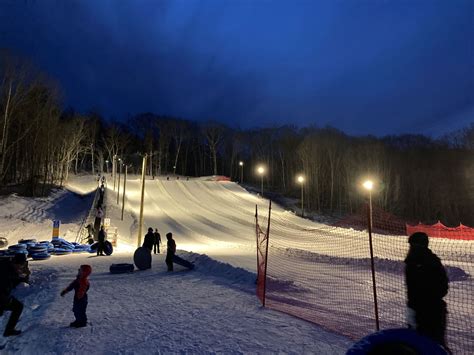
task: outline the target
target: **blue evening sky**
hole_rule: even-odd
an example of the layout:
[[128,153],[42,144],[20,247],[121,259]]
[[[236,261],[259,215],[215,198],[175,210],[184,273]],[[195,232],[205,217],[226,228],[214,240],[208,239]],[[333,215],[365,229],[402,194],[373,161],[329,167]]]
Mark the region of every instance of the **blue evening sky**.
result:
[[274,126],[289,123],[301,126],[316,125],[331,125],[352,134],[369,134],[416,133],[437,134],[453,130],[474,121],[474,0],[464,0],[152,0],[0,0],[0,47],[7,47],[31,59],[33,63],[58,81],[63,91],[63,104],[81,111],[97,110],[107,117],[122,119],[128,115],[144,112],[153,112],[198,120],[215,119],[235,127]]

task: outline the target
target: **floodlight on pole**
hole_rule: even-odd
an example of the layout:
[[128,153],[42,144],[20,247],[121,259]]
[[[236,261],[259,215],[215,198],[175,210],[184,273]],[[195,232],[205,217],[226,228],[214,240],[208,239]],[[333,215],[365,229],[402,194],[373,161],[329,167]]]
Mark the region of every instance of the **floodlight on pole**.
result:
[[363,188],[369,192],[368,215],[367,213],[368,219],[368,223],[369,243],[371,263],[372,281],[373,285],[374,307],[375,316],[376,324],[376,331],[379,331],[380,328],[379,323],[378,306],[376,288],[375,270],[374,263],[373,251],[372,232],[373,225],[372,204],[372,191],[374,187],[374,182],[371,180],[367,180],[362,183]]
[[258,174],[261,176],[261,195],[263,198],[263,177],[265,172],[265,168],[263,166],[259,166],[257,169]]
[[372,191],[374,184],[372,180],[366,180],[362,185],[364,188],[370,192]]
[[107,175],[109,172],[108,163],[109,165],[109,160],[105,160],[106,166],[106,171]]
[[243,181],[243,170],[244,162],[242,161],[239,162],[240,170],[241,170],[240,173],[241,177],[240,175],[240,182],[242,185]]
[[298,183],[301,185],[301,216],[304,217],[304,186],[305,178],[303,175],[299,175],[297,178]]

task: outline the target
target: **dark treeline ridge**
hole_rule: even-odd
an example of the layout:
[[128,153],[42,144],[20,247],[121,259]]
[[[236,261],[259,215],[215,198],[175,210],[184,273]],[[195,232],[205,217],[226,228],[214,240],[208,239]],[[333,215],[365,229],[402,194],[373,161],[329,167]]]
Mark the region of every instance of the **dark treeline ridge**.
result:
[[18,190],[30,195],[42,195],[53,185],[62,185],[70,175],[86,171],[95,174],[110,169],[113,155],[121,157],[131,173],[140,173],[142,157],[145,153],[149,155],[146,174],[151,175],[176,174],[188,176],[227,175],[237,182],[240,178],[239,160],[244,162],[244,182],[259,187],[260,179],[255,173],[256,165],[266,165],[265,189],[298,199],[300,188],[295,181],[298,173],[306,175],[305,194],[305,208],[322,213],[339,214],[356,212],[367,197],[360,190],[361,178],[372,177],[379,182],[372,198],[379,207],[411,221],[435,222],[439,220],[448,225],[466,224],[474,226],[474,125],[435,140],[422,135],[402,135],[379,138],[371,136],[354,137],[332,128],[298,128],[290,126],[242,130],[232,128],[213,120],[198,122],[146,113],[130,117],[125,121],[107,121],[96,113],[80,114],[71,109],[62,110],[59,98],[59,90],[44,76],[31,69],[27,64],[3,52],[0,56],[1,63],[0,102],[0,183],[3,191]]

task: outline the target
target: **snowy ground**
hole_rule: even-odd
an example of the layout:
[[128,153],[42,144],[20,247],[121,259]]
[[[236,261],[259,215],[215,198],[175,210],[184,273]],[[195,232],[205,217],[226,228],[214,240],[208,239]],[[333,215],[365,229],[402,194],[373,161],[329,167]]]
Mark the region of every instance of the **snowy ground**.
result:
[[[127,183],[127,199],[124,221],[120,221],[120,213],[110,180],[108,185],[107,212],[119,234],[118,250],[110,257],[97,257],[92,254],[78,254],[66,256],[53,256],[50,260],[29,262],[33,280],[30,286],[16,290],[17,296],[25,302],[25,308],[18,327],[24,331],[21,336],[10,338],[0,338],[3,353],[44,354],[67,353],[280,353],[343,354],[352,342],[346,338],[323,330],[315,325],[279,312],[261,308],[255,296],[255,249],[254,216],[256,202],[263,209],[268,203],[249,194],[233,183],[223,184],[198,179],[189,181],[171,181],[161,180],[147,181],[144,227],[158,227],[163,237],[169,230],[174,233],[181,254],[196,263],[196,270],[190,272],[177,267],[174,273],[166,273],[163,254],[154,256],[152,269],[124,275],[112,275],[107,271],[111,263],[130,262],[136,242],[139,189],[139,180],[132,178]],[[61,226],[61,236],[73,241],[92,196],[80,198],[65,191],[57,191],[47,199],[31,199],[11,196],[0,201],[0,236],[6,237],[12,245],[22,238],[35,237],[39,240],[51,240],[51,219],[60,219],[67,222]],[[59,293],[75,276],[78,266],[84,262],[93,266],[88,312],[90,327],[72,330],[67,326],[72,319],[72,293],[61,299]],[[275,206],[275,214],[284,220],[276,223],[283,229],[282,233],[314,227],[314,223],[303,221]],[[70,181],[69,189],[87,195],[97,184],[91,177],[82,177]],[[1,327],[5,325],[6,317],[1,317]]]

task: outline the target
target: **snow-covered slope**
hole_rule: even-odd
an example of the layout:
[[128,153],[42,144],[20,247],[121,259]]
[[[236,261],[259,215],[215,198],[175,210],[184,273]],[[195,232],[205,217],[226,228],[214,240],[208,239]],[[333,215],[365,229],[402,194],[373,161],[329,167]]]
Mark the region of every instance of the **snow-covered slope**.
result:
[[[278,312],[261,308],[255,296],[255,260],[253,218],[256,198],[246,194],[236,186],[221,187],[214,182],[196,181],[147,181],[145,212],[145,227],[158,227],[163,236],[170,230],[174,233],[178,244],[179,254],[195,263],[196,271],[189,272],[177,266],[175,273],[167,273],[163,254],[153,256],[153,269],[115,276],[108,272],[111,263],[131,262],[136,243],[139,190],[138,180],[130,179],[127,183],[127,199],[124,220],[120,220],[121,212],[109,182],[107,201],[108,216],[119,230],[118,248],[111,257],[97,257],[93,254],[76,254],[65,256],[53,256],[50,260],[29,262],[32,274],[30,287],[17,287],[16,294],[26,305],[18,326],[23,332],[20,336],[0,339],[0,352],[8,354],[67,354],[102,353],[110,354],[189,353],[261,354],[269,353],[307,354],[343,354],[352,343],[346,338],[326,331],[312,324]],[[87,213],[87,208],[77,208],[85,199],[60,189],[46,199],[33,199],[11,196],[0,200],[1,234],[13,244],[22,238],[51,239],[52,219],[66,220],[70,222],[61,225],[60,235],[70,240],[74,240],[82,219]],[[88,315],[90,326],[80,329],[72,329],[67,326],[72,319],[72,293],[63,298],[58,294],[76,275],[78,266],[86,263],[92,265],[93,271],[90,280]],[[88,195],[97,186],[94,178],[84,176],[71,180],[68,189]],[[231,208],[237,198],[249,201],[239,204],[239,213],[234,213]],[[0,327],[4,327],[8,317],[0,317]]]

